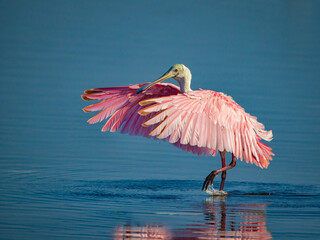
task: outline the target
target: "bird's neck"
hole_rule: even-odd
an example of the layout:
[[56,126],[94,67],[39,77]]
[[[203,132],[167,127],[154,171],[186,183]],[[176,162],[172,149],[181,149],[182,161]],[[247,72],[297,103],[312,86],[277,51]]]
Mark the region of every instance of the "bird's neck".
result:
[[179,83],[180,87],[180,91],[181,93],[185,93],[193,90],[190,88],[192,75],[191,74],[191,73],[188,68],[187,71],[185,68],[184,76],[182,77],[175,77],[174,79]]

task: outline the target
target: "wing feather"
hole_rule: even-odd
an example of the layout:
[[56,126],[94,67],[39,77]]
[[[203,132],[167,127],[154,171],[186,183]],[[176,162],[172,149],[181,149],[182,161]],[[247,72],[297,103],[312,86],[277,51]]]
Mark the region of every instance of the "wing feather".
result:
[[82,97],[86,101],[98,100],[99,102],[88,106],[83,109],[85,112],[100,111],[98,114],[88,120],[89,123],[95,123],[107,120],[101,131],[117,131],[121,129],[121,133],[128,133],[131,135],[141,135],[145,137],[154,137],[165,140],[182,149],[189,152],[200,155],[215,155],[217,151],[227,151],[231,152],[238,158],[243,159],[247,162],[255,164],[261,167],[267,167],[273,155],[271,148],[260,142],[261,138],[269,142],[272,138],[272,131],[266,131],[263,124],[259,123],[256,117],[252,116],[244,111],[232,98],[222,93],[206,90],[192,91],[187,93],[181,94],[179,88],[172,84],[158,83],[143,93],[137,94],[135,91],[146,84],[142,84],[132,85],[127,87],[99,88],[86,90]]
[[172,117],[166,119],[166,125],[163,129],[163,130],[158,136],[159,139],[163,139],[168,137],[178,126],[179,123],[180,125],[181,119],[181,112],[182,111],[178,110],[172,115]]
[[197,145],[199,140],[199,133],[200,129],[199,126],[200,124],[198,123],[199,119],[199,114],[195,113],[194,114],[194,124],[190,127],[192,127],[191,132],[192,134],[190,142],[190,145],[193,146]]
[[205,147],[206,145],[207,134],[206,119],[207,118],[206,113],[202,113],[201,116],[201,130],[200,134],[199,145],[197,146],[201,147]]
[[124,124],[121,130],[121,133],[130,133],[128,134],[132,135],[132,132],[131,132],[133,128],[132,127],[133,123],[134,123],[133,119],[139,117],[139,114],[137,113],[140,108],[140,105],[136,104],[137,105],[133,105],[133,106],[130,110],[126,115],[126,119]]
[[[140,124],[149,118],[138,114],[138,111],[142,109],[138,102],[154,97],[171,96],[180,93],[179,87],[169,83],[161,83],[157,84],[151,89],[143,93],[136,94],[137,89],[147,84],[147,83],[144,84],[138,84],[125,87],[101,88],[90,89],[85,91],[85,93],[81,97],[85,100],[89,101],[96,100],[100,100],[100,102],[93,104],[82,109],[86,112],[101,111],[87,121],[90,123],[96,123],[107,120],[101,131],[118,131],[122,125],[121,133],[128,133],[132,135],[138,135],[146,131]],[[155,115],[152,114],[149,117]]]
[[172,96],[148,99],[139,103],[143,106],[150,104],[151,105],[139,111],[140,115],[149,114],[153,112],[157,115],[148,119],[144,124],[147,126],[161,122],[151,133],[151,135],[161,139],[165,139],[176,146],[185,150],[199,155],[204,154],[210,154],[215,155],[217,151],[226,151],[231,152],[238,158],[243,159],[247,162],[255,164],[261,167],[267,167],[271,159],[273,154],[270,150],[260,143],[260,138],[268,141],[272,139],[272,131],[264,131],[264,126],[256,120],[256,118],[247,113],[230,97],[222,93],[204,90],[200,90]]
[[[191,137],[192,132],[191,131],[192,127],[190,126],[192,125],[194,112],[196,112],[197,107],[198,103],[195,101],[192,102],[191,101],[187,109],[187,115],[185,119],[184,123],[181,127],[182,134],[180,139],[180,143],[183,144],[189,144]],[[178,108],[181,109],[181,107]]]
[[[180,143],[179,140],[181,135],[183,123],[184,123],[187,116],[188,115],[187,112],[183,111],[185,112],[179,114],[181,114],[181,121],[177,127],[172,133],[169,139],[170,144],[171,143]],[[180,145],[178,144],[175,146]]]

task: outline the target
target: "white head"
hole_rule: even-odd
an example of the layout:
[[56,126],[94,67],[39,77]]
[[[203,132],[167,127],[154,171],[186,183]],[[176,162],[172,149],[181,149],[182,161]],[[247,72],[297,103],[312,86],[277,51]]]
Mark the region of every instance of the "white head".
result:
[[168,71],[159,78],[153,82],[137,90],[137,94],[144,91],[148,89],[157,83],[158,83],[169,78],[172,78],[176,80],[179,84],[181,93],[192,91],[190,87],[191,81],[192,76],[190,71],[185,65],[181,64],[176,64],[171,67],[170,67]]

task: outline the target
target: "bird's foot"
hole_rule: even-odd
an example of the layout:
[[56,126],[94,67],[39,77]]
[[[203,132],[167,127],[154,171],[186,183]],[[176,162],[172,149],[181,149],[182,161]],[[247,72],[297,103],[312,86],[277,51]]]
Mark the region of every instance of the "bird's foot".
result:
[[211,184],[212,186],[215,176],[219,175],[218,174],[216,169],[215,171],[212,171],[206,178],[203,184],[202,191],[206,191]]
[[228,194],[228,193],[222,190],[218,190],[213,188],[213,185],[211,185],[207,188],[206,193],[207,193],[211,195],[212,196],[224,196]]

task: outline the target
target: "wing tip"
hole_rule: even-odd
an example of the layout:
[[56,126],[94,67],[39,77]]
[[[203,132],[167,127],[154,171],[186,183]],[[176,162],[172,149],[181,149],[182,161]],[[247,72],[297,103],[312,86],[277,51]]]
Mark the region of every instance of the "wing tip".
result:
[[92,99],[88,98],[87,94],[83,94],[82,93],[81,98],[86,101],[91,101],[95,99]]
[[144,127],[148,127],[152,125],[149,125],[144,122],[145,123],[140,124]]
[[82,109],[84,113],[85,112],[87,113],[92,111],[86,110],[87,107],[86,107]]
[[93,89],[87,89],[89,90],[85,90],[84,93],[87,94],[97,93],[102,92],[101,90]]
[[156,102],[149,99],[146,100],[143,100],[138,103],[140,104],[138,105],[143,106],[153,103],[154,103]]
[[142,116],[146,116],[146,115],[150,114],[150,112],[146,112],[145,109],[140,109],[142,110],[138,111],[138,114]]

